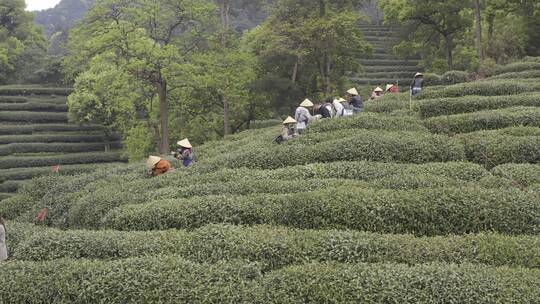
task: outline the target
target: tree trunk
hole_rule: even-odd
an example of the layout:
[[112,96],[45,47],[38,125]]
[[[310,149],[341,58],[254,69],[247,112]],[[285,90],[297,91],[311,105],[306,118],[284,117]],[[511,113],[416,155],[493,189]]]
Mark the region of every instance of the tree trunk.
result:
[[299,64],[299,60],[298,57],[293,68],[292,82],[295,83],[296,83],[297,76],[298,72]]
[[160,106],[160,116],[161,136],[160,141],[159,152],[163,155],[168,155],[170,151],[169,137],[168,114],[167,91],[167,83],[165,80],[161,79],[157,85],[158,94],[159,98]]
[[474,0],[475,7],[476,27],[476,39],[478,55],[479,59],[481,63],[484,61],[484,54],[482,36],[482,26],[481,13],[481,9],[480,0]]
[[487,42],[488,44],[488,55],[492,53],[493,51],[493,38],[494,30],[495,14],[490,14],[487,16],[488,30]]
[[447,34],[445,35],[444,36],[445,40],[446,52],[446,57],[448,66],[451,71],[453,68],[453,40],[451,34]]
[[229,118],[229,102],[227,97],[226,94],[224,94],[222,95],[224,122],[224,135],[230,135],[231,133],[230,123]]
[[230,19],[229,15],[230,9],[230,0],[222,0],[220,8],[220,13],[223,30],[223,32],[221,36],[221,41],[222,47],[226,47],[227,41],[227,37],[230,25]]

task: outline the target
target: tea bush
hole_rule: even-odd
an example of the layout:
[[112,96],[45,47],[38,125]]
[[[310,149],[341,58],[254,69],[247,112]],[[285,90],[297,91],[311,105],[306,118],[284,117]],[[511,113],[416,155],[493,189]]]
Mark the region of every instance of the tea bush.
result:
[[358,115],[336,119],[326,119],[310,124],[307,133],[317,133],[335,131],[346,129],[372,129],[394,131],[427,131],[427,130],[419,119],[414,117],[394,117],[371,113],[363,113],[362,115]]
[[0,103],[0,111],[32,111],[55,112],[67,112],[68,110],[67,105],[52,103],[10,103],[4,104]]
[[536,164],[504,164],[491,169],[494,175],[503,177],[511,180],[516,181],[526,186],[529,186],[535,184],[540,184],[540,165]]
[[475,133],[459,135],[465,147],[465,151],[468,160],[491,167],[507,163],[540,163],[540,136],[520,136],[500,135],[493,132],[475,132]]
[[[536,249],[540,242],[539,236],[506,236],[492,233],[457,236],[427,237],[418,238],[411,235],[400,235],[334,230],[302,230],[268,226],[243,227],[239,226],[215,225],[206,226],[190,232],[178,230],[135,232],[69,230],[65,231],[41,227],[30,224],[9,223],[10,237],[9,247],[13,260],[42,261],[64,258],[77,259],[118,259],[163,254],[180,256],[190,261],[215,263],[222,260],[240,259],[259,263],[267,270],[273,270],[296,264],[302,264],[307,261],[352,263],[365,262],[395,262],[409,264],[421,264],[429,262],[464,263],[478,263],[496,266],[516,266],[534,268],[540,265],[540,252]],[[424,248],[420,252],[417,248]]]
[[536,82],[530,81],[511,79],[513,80],[489,80],[458,84],[445,87],[441,89],[433,90],[430,88],[423,91],[416,99],[429,99],[453,97],[460,97],[472,95],[487,96],[513,95],[522,93],[540,91],[540,84]]
[[74,153],[83,152],[100,151],[104,151],[107,149],[118,149],[122,147],[121,142],[97,142],[95,143],[17,143],[1,145],[0,148],[0,156],[5,156],[20,153],[44,153],[51,152]]
[[494,72],[494,75],[496,75],[513,72],[520,72],[532,70],[540,70],[540,62],[517,62],[498,67]]
[[93,125],[85,125],[59,124],[22,124],[18,125],[0,125],[0,134],[4,135],[27,134],[31,134],[37,132],[83,132],[102,131],[104,130],[103,126]]
[[483,96],[470,96],[455,98],[429,99],[425,100],[421,100],[414,103],[415,108],[419,111],[422,117],[426,118],[438,116],[458,114],[475,112],[485,110],[489,110],[514,107],[518,106],[533,107],[540,107],[540,93],[529,93],[527,94],[523,94],[503,96],[493,96],[489,97]]
[[6,135],[0,136],[0,144],[25,143],[83,143],[114,141],[120,140],[120,137],[117,135],[95,134],[66,134],[44,133],[46,134],[24,135]]
[[436,117],[430,118],[424,121],[426,127],[431,131],[435,133],[455,134],[460,133],[465,133],[483,130],[487,130],[519,126],[540,127],[540,107],[515,107],[513,108],[503,109],[470,113]]
[[[306,229],[350,229],[386,233],[412,233],[416,235],[435,235],[460,234],[490,231],[511,234],[537,234],[540,229],[540,206],[536,195],[516,190],[493,190],[477,188],[439,188],[402,191],[396,190],[380,190],[346,187],[342,188],[336,187],[308,193],[276,195],[257,195],[244,197],[232,196],[220,196],[167,201],[160,201],[144,204],[122,206],[110,212],[103,221],[104,227],[120,230],[160,230],[172,228],[185,229],[194,229],[208,224],[221,223],[244,225],[271,224]],[[141,222],[141,218],[149,220]]]
[[65,165],[74,164],[83,164],[109,162],[121,162],[125,160],[122,156],[120,152],[94,152],[92,153],[77,153],[61,155],[45,156],[37,158],[33,156],[23,157],[15,156],[3,157],[0,160],[0,169],[21,168],[51,166],[59,164]]
[[36,123],[59,122],[68,122],[67,113],[44,112],[16,111],[2,111],[0,114],[0,122],[17,122]]
[[268,169],[305,164],[313,162],[351,161],[368,160],[372,161],[421,163],[434,162],[459,161],[464,159],[463,148],[458,142],[447,137],[418,132],[390,132],[358,130],[354,137],[332,140],[313,145],[292,144],[273,147],[266,146],[249,148],[245,147],[240,151],[215,158],[211,162],[214,166],[234,168],[242,167]]

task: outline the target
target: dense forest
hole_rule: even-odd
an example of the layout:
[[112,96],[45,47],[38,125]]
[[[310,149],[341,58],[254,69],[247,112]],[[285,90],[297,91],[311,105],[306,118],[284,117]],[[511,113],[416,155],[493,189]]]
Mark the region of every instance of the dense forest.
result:
[[200,143],[249,128],[253,120],[276,118],[290,112],[297,102],[307,96],[319,101],[333,95],[340,95],[346,87],[355,84],[351,75],[361,73],[363,69],[360,59],[370,57],[374,49],[359,24],[384,24],[395,27],[401,38],[391,52],[403,58],[418,56],[421,60],[417,68],[439,73],[451,70],[460,70],[474,79],[489,75],[497,66],[528,55],[538,55],[540,51],[540,4],[532,0],[515,1],[487,0],[466,1],[366,0],[315,1],[299,0],[256,1],[238,0],[178,0],[154,1],[100,0],[96,1],[64,0],[54,8],[33,14],[24,11],[24,0],[7,0],[0,3],[0,83],[62,83],[75,86],[69,101],[70,119],[79,123],[100,123],[123,135],[129,154],[136,159],[157,148],[162,152],[169,151],[169,138],[188,137]]

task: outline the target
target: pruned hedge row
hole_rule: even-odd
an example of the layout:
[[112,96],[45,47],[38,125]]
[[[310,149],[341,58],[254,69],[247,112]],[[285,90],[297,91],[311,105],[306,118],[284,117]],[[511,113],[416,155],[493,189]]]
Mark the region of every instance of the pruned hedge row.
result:
[[97,125],[86,125],[64,124],[35,124],[13,125],[0,125],[0,134],[3,135],[30,134],[37,132],[78,132],[99,131],[103,131],[105,127]]
[[77,153],[61,155],[45,156],[37,158],[32,156],[28,157],[21,157],[15,156],[3,157],[0,160],[0,169],[21,168],[36,167],[51,166],[59,164],[63,165],[78,164],[100,163],[107,162],[122,162],[127,160],[120,152],[95,152],[93,153]]
[[426,89],[416,99],[431,99],[451,97],[461,97],[470,95],[489,96],[511,95],[531,92],[540,91],[540,83],[531,81],[519,80],[486,80],[474,82],[463,83],[445,87],[437,90],[432,90]]
[[67,113],[43,112],[17,111],[2,111],[0,114],[0,122],[19,122],[36,123],[59,122],[67,122],[68,118]]
[[17,192],[17,190],[24,184],[29,182],[26,180],[18,180],[16,181],[6,181],[0,182],[0,192],[7,193],[12,193]]
[[402,264],[383,263],[365,264],[313,263],[289,267],[263,274],[259,265],[236,261],[218,263],[213,265],[193,263],[178,257],[168,256],[134,258],[113,261],[63,260],[47,262],[13,262],[0,266],[0,271],[9,275],[0,276],[0,297],[8,303],[95,303],[314,303],[432,303],[437,302],[470,304],[483,303],[535,303],[540,296],[540,271],[532,269],[514,269],[506,267],[497,268],[474,264],[452,265],[436,263],[410,266]]
[[0,193],[0,201],[7,199],[8,199],[14,196],[14,194],[12,193]]
[[496,75],[513,72],[521,72],[531,70],[540,70],[540,62],[517,62],[513,63],[496,68],[493,74]]
[[[18,180],[31,179],[37,176],[52,174],[52,169],[49,165],[48,167],[21,168],[7,169],[3,169],[0,173],[0,181],[11,180]],[[84,164],[82,165],[61,165],[58,175],[73,175],[93,171],[105,165],[103,164]],[[115,166],[120,163],[112,163],[107,165]]]
[[0,95],[0,103],[24,103],[28,102],[28,99],[24,97],[18,96],[4,96]]
[[[451,85],[460,83],[464,83],[468,81],[468,73],[464,71],[458,71],[454,70],[452,71],[448,71],[441,75],[430,73],[426,73],[424,76],[425,85],[429,86],[440,85]],[[411,75],[411,77],[415,75]]]
[[106,135],[108,134],[64,134],[46,133],[41,134],[27,135],[6,135],[0,136],[0,144],[25,143],[83,143],[113,141],[120,140],[120,136],[116,134]]
[[435,133],[455,134],[460,133],[465,133],[483,130],[488,130],[504,128],[516,126],[521,126],[540,127],[540,107],[515,107],[511,108],[454,115],[433,117],[424,121],[426,127],[431,131]]
[[67,96],[72,93],[73,89],[69,88],[62,88],[58,87],[56,88],[50,87],[28,86],[19,86],[13,85],[11,86],[0,86],[0,95],[10,95],[14,96],[23,95],[54,95]]
[[409,102],[409,93],[400,93],[396,94],[386,94],[378,100],[374,101],[365,102],[364,104],[365,108],[364,109],[365,112],[383,113],[389,113],[400,110],[409,110],[410,107]]
[[463,134],[459,136],[463,143],[465,148],[465,152],[468,160],[490,167],[494,167],[498,165],[509,163],[540,163],[540,136],[519,136],[503,135],[487,131],[489,132],[476,132],[468,134]]
[[104,227],[119,230],[160,230],[172,228],[185,229],[195,229],[209,224],[222,223],[245,225],[270,224],[306,229],[350,229],[386,233],[409,233],[425,236],[472,233],[490,231],[514,235],[519,234],[529,234],[534,235],[540,233],[540,207],[537,194],[515,190],[492,190],[473,187],[424,189],[404,191],[343,187],[337,187],[308,193],[276,195],[257,195],[244,197],[232,196],[220,196],[156,202],[134,205],[125,205],[111,211],[103,220]]
[[97,151],[106,151],[107,149],[118,149],[122,148],[121,142],[100,142],[96,143],[17,143],[1,145],[0,148],[0,156],[5,156],[20,153],[43,153],[54,152],[73,153]]
[[536,78],[540,78],[540,70],[528,70],[530,71],[512,72],[511,72],[500,74],[496,76],[491,77],[488,79],[523,79]]
[[10,103],[4,104],[0,103],[0,111],[32,111],[55,112],[67,112],[68,110],[67,105],[58,104],[52,103],[54,104],[44,103]]
[[251,130],[256,129],[261,129],[265,128],[278,126],[282,124],[283,120],[279,119],[270,119],[266,120],[257,120],[251,121],[249,124],[249,128],[247,128]]
[[328,141],[313,145],[291,144],[271,147],[265,146],[245,147],[241,150],[212,159],[210,163],[217,167],[237,168],[242,167],[268,169],[318,162],[327,162],[347,160],[352,161],[357,160],[383,161],[387,162],[416,163],[455,161],[464,160],[463,147],[456,141],[448,137],[428,134],[423,132],[394,132],[358,130],[357,135],[353,137]]
[[516,181],[525,186],[529,186],[535,184],[540,184],[540,164],[504,164],[493,168],[492,172],[494,175],[503,177],[511,180]]
[[424,237],[420,238],[409,235],[398,235],[336,230],[302,230],[268,226],[247,227],[224,225],[211,225],[188,232],[179,230],[136,232],[70,230],[66,231],[41,227],[29,224],[9,223],[10,237],[9,248],[12,260],[43,261],[65,258],[76,259],[118,259],[151,255],[176,255],[195,262],[208,262],[215,263],[222,260],[241,259],[262,264],[265,271],[308,262],[338,262],[347,263],[370,262],[393,262],[409,264],[420,264],[432,262],[457,263],[478,263],[495,266],[508,266],[534,268],[540,266],[540,236],[507,236],[496,234],[475,234],[456,236]]
[[395,117],[370,113],[363,113],[362,115],[358,115],[336,119],[326,119],[310,124],[308,130],[307,129],[308,134],[313,133],[317,133],[333,131],[345,129],[372,129],[394,131],[428,131],[422,124],[420,119],[413,117]]
[[446,115],[450,115],[475,112],[485,110],[490,110],[520,106],[533,107],[540,107],[540,93],[525,94],[502,96],[492,96],[488,97],[484,96],[470,96],[455,98],[432,99],[422,100],[415,102],[414,106],[424,118]]

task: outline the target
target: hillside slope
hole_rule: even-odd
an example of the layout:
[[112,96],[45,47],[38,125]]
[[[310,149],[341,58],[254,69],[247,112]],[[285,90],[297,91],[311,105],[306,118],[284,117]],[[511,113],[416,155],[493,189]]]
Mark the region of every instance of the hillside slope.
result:
[[120,137],[106,133],[104,128],[96,125],[80,126],[68,122],[67,114],[66,95],[70,93],[70,89],[40,87],[36,86],[5,86],[0,88],[0,169],[0,199],[7,197],[35,176],[51,174],[53,166],[60,165],[59,174],[74,174],[95,169],[102,163],[112,163],[124,161],[119,152],[121,146]]
[[[366,105],[366,112],[354,117],[327,120],[312,124],[305,135],[279,146],[272,142],[280,126],[244,132],[195,148],[199,161],[195,166],[154,178],[144,177],[144,164],[121,165],[71,177],[51,176],[37,178],[18,195],[0,203],[0,214],[8,219],[10,262],[0,265],[0,298],[10,303],[42,302],[77,303],[97,302],[174,303],[537,303],[540,298],[540,125],[540,86],[537,78],[520,78],[538,71],[533,62],[501,68],[492,79],[449,86],[428,87],[411,105],[408,98],[391,94]],[[34,225],[37,212],[43,208],[50,210],[43,224]]]

